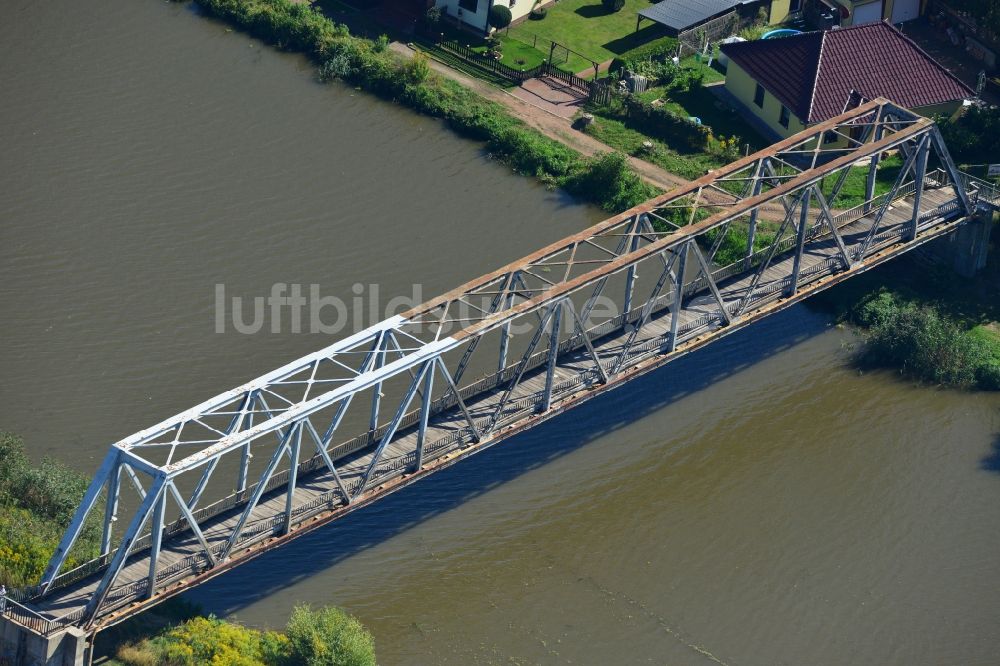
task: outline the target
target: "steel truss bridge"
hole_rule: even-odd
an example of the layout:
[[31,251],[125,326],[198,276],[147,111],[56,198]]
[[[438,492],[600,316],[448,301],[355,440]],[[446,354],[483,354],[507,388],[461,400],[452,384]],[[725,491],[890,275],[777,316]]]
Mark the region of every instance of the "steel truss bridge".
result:
[[[549,246],[434,299],[217,396],[111,446],[38,586],[14,592],[7,601],[6,618],[44,636],[70,626],[93,633],[512,435],[828,287],[956,229],[973,215],[976,205],[998,201],[995,191],[976,187],[956,170],[933,122],[879,98]],[[86,529],[101,534],[101,556],[70,569],[76,541]],[[865,181],[865,203],[844,210],[841,192],[850,175]],[[886,153],[900,154],[903,164],[893,182],[875,174]]]

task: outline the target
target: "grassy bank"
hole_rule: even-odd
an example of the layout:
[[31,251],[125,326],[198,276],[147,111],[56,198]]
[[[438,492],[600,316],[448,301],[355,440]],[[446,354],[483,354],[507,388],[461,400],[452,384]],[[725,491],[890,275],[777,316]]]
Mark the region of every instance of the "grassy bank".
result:
[[443,119],[447,125],[463,136],[485,142],[491,154],[520,173],[537,177],[547,184],[562,186],[582,199],[595,203],[610,212],[620,212],[654,195],[656,190],[642,182],[626,164],[623,168],[607,168],[623,161],[613,157],[587,159],[561,143],[545,136],[509,114],[505,108],[448,79],[433,73],[423,55],[408,60],[386,49],[384,43],[353,36],[349,31],[306,5],[284,0],[197,0],[207,12],[279,48],[305,54],[317,63],[319,74],[325,80],[339,79],[430,116]]
[[[0,432],[0,583],[8,588],[17,588],[37,584],[87,488],[89,479],[53,460],[45,459],[39,466],[33,466],[25,453],[23,441],[14,434]],[[100,543],[100,524],[98,516],[104,513],[100,506],[92,514],[67,561],[66,570],[98,555]]]
[[173,666],[200,666],[207,663],[217,666],[373,666],[376,662],[372,636],[357,619],[336,608],[325,608],[314,611],[305,605],[295,608],[283,632],[258,630],[212,617],[194,617],[149,637],[119,645],[113,659],[106,663],[112,666],[151,666],[162,664]]

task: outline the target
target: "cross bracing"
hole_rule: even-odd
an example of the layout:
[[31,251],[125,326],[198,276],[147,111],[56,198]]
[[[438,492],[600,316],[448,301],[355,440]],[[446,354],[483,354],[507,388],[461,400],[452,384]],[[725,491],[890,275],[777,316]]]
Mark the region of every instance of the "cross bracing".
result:
[[[549,246],[397,316],[378,323],[112,445],[38,587],[20,592],[12,608],[24,623],[44,631],[69,624],[90,628],[108,625],[312,526],[332,519],[611,387],[834,283],[953,229],[969,215],[973,203],[932,122],[879,98]],[[84,524],[104,498],[102,556],[68,572],[65,563]],[[864,203],[847,209],[838,202],[847,178],[865,176]],[[877,177],[878,162],[888,153],[900,153],[904,164],[891,183]]]

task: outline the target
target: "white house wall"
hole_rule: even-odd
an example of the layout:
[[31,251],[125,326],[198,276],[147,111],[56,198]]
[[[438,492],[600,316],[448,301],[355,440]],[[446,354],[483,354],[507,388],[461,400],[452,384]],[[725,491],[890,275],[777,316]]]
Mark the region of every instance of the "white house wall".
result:
[[[490,0],[479,0],[477,12],[472,12],[464,8],[459,15],[459,0],[436,0],[436,6],[440,8],[450,16],[457,18],[466,24],[481,31],[485,31],[487,23],[487,16],[491,4]],[[503,4],[510,8],[512,15],[512,21],[517,21],[528,16],[532,9],[535,0],[493,0],[492,5]]]

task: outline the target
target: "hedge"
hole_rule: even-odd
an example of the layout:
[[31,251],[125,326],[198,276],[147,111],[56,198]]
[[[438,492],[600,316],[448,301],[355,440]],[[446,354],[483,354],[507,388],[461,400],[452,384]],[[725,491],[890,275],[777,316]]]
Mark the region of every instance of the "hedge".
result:
[[707,147],[711,131],[709,127],[695,123],[662,107],[652,105],[633,96],[624,99],[624,105],[628,124],[649,135],[662,140],[676,150],[683,152],[701,152]]
[[661,60],[669,60],[677,54],[678,42],[676,38],[670,37],[663,37],[626,51],[616,57],[610,67],[611,71],[616,71],[623,68],[631,68],[633,64],[640,61]]

